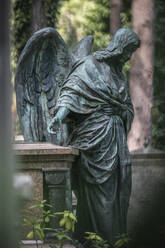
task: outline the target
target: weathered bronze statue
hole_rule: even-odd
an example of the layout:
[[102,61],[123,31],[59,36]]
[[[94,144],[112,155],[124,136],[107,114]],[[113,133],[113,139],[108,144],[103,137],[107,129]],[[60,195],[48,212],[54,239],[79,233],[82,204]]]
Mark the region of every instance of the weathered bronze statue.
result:
[[138,36],[132,30],[123,28],[117,31],[108,47],[84,58],[75,63],[70,73],[64,83],[59,95],[56,107],[57,113],[50,123],[49,128],[50,133],[63,122],[68,121],[69,133],[68,144],[81,150],[79,159],[75,164],[75,179],[76,193],[78,201],[77,212],[78,223],[76,229],[76,236],[78,240],[82,240],[86,231],[91,232],[96,232],[111,244],[115,242],[117,235],[122,234],[127,232],[126,227],[127,213],[131,189],[131,162],[126,139],[132,123],[134,112],[129,93],[128,85],[122,72],[122,68],[125,62],[130,59],[133,52],[139,47],[140,43]]
[[[130,29],[122,28],[117,31],[107,48],[89,55],[92,42],[92,38],[88,37],[79,44],[72,55],[68,53],[63,41],[58,35],[54,33],[54,38],[49,37],[49,43],[47,39],[35,51],[35,44],[33,44],[32,54],[41,51],[39,56],[35,54],[31,68],[27,59],[29,71],[26,72],[23,55],[18,67],[16,78],[16,87],[17,95],[24,92],[24,97],[18,99],[18,110],[24,131],[26,129],[25,120],[28,119],[28,124],[27,129],[31,131],[31,140],[35,136],[41,134],[42,137],[56,137],[44,140],[61,141],[62,134],[65,133],[65,144],[72,146],[80,150],[80,155],[73,168],[73,186],[78,200],[77,211],[78,222],[76,228],[75,237],[82,243],[85,232],[96,232],[110,244],[113,244],[119,234],[127,233],[126,224],[128,207],[131,189],[131,167],[130,156],[127,145],[127,135],[130,129],[134,113],[129,93],[128,85],[123,75],[122,70],[124,63],[129,60],[133,52],[139,47],[140,43],[138,36]],[[26,84],[21,82],[24,73],[26,76]],[[54,79],[61,74],[62,82],[58,77],[54,85]],[[42,131],[38,130],[38,124],[42,124]],[[37,124],[37,119],[39,115],[42,117]],[[27,76],[30,75],[35,75],[35,79]],[[33,98],[34,91],[38,98]],[[50,49],[49,56],[45,53]],[[63,51],[63,56],[57,55]],[[65,124],[68,130],[64,132]],[[37,63],[40,58],[40,67]],[[21,72],[23,66],[25,73]],[[51,57],[51,62],[46,59]],[[32,61],[30,57],[28,56],[29,61]],[[65,51],[60,49],[65,47]],[[46,119],[43,123],[42,118]],[[48,125],[48,131],[45,129]],[[57,85],[59,90],[56,91]],[[57,72],[61,70],[60,74]]]

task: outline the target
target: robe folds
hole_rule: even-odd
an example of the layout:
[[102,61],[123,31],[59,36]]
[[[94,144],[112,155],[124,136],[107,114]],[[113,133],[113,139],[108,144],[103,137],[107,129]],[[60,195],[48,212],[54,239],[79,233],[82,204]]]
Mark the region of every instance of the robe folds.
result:
[[77,212],[78,224],[77,222],[75,235],[78,240],[82,240],[85,232],[95,232],[112,245],[120,234],[126,233],[126,223],[127,213],[131,189],[131,168],[130,155],[128,150],[126,138],[133,118],[133,109],[127,84],[121,71],[116,69],[119,67],[103,62],[97,61],[92,54],[76,63],[73,67],[62,87],[57,104],[57,108],[62,107],[67,107],[70,111],[68,118],[69,134],[68,145],[80,149],[80,155],[73,167],[73,183],[78,201]]

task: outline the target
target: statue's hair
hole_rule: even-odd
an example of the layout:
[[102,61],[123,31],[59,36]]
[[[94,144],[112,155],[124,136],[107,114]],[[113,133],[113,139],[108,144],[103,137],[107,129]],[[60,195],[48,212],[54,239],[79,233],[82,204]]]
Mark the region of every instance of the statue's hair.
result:
[[121,28],[116,32],[111,41],[107,47],[99,51],[97,51],[93,54],[97,60],[104,60],[121,55],[123,53],[123,49],[127,46],[131,44],[138,48],[140,45],[140,40],[136,33],[130,29],[126,28]]

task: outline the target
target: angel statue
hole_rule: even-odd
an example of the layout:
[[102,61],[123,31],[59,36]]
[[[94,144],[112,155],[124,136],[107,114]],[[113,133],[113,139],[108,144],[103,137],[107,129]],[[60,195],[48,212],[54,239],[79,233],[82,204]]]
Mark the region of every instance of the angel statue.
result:
[[72,184],[77,198],[77,222],[74,236],[80,243],[84,243],[85,232],[94,232],[101,236],[112,247],[116,240],[118,235],[127,233],[127,213],[131,189],[131,165],[130,156],[127,145],[127,135],[130,129],[134,114],[127,82],[122,72],[123,64],[129,60],[132,54],[140,45],[140,41],[138,37],[131,29],[125,28],[121,28],[116,32],[108,46],[104,49],[90,54],[92,43],[92,36],[88,37],[81,41],[76,47],[73,53],[69,53],[63,40],[55,30],[51,29],[44,29],[34,34],[27,44],[20,58],[16,78],[16,86],[18,110],[26,139],[28,139],[28,131],[30,134],[30,139],[35,140],[40,139],[40,134],[46,140],[50,140],[47,137],[52,135],[52,141],[59,141],[61,145],[65,139],[65,145],[74,147],[79,149],[80,155],[74,163],[72,170],[73,182]]

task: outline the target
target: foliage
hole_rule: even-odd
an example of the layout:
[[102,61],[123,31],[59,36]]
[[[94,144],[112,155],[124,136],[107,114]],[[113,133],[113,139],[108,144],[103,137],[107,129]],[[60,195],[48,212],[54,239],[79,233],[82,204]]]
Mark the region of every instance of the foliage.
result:
[[103,240],[100,236],[95,233],[90,232],[86,232],[86,233],[88,236],[87,235],[86,239],[91,241],[91,244],[93,248],[110,248],[110,247],[107,243],[107,241]]
[[46,203],[46,200],[40,201],[40,200],[36,198],[37,203],[36,205],[32,205],[29,209],[30,212],[34,210],[35,209],[42,209],[43,213],[42,217],[40,218],[27,218],[29,217],[24,218],[24,225],[25,225],[31,228],[31,231],[27,234],[27,238],[30,239],[34,239],[36,242],[37,248],[38,246],[37,239],[43,240],[45,235],[44,231],[46,230],[47,223],[49,223],[50,219],[50,217],[55,217],[54,214],[52,214],[50,210],[45,211],[45,207],[51,207],[50,205]]
[[[27,234],[27,238],[30,239],[35,239],[37,248],[39,247],[38,240],[39,239],[43,241],[45,236],[45,232],[48,231],[54,232],[53,233],[57,241],[57,245],[55,244],[54,244],[49,247],[56,248],[62,248],[63,246],[63,241],[68,240],[72,241],[71,237],[67,235],[69,231],[74,231],[74,227],[77,220],[75,216],[72,212],[68,211],[54,213],[53,214],[51,210],[52,206],[48,204],[46,200],[41,200],[37,198],[34,199],[37,203],[37,204],[30,206],[29,209],[30,213],[35,209],[42,209],[42,216],[39,218],[32,217],[34,218],[28,217],[24,218],[24,225],[25,225],[31,228],[31,231]],[[62,216],[62,217],[59,223],[59,226],[64,228],[52,229],[54,228],[48,228],[47,226],[51,219],[52,218],[56,219],[55,218],[60,215]],[[47,209],[49,210],[44,210]]]
[[[23,49],[28,39],[30,38],[31,34],[31,28],[32,8],[32,0],[12,0],[11,3],[11,42],[12,58],[16,64],[17,62],[21,52]],[[46,22],[46,26],[55,27],[59,13],[59,8],[61,1],[59,0],[53,1],[55,0],[46,0],[45,2],[44,0],[45,8]]]
[[[70,48],[73,48],[77,41],[78,41],[82,38],[87,35],[94,35],[95,38],[94,43],[93,50],[96,50],[106,46],[109,42],[110,38],[110,22],[109,18],[110,12],[110,7],[109,0],[102,0],[104,1],[96,0],[68,0],[63,3],[60,10],[60,15],[58,24],[57,28],[60,33]],[[127,0],[123,2],[123,10],[121,16],[122,27],[131,27],[130,1]]]
[[[11,3],[11,9],[10,28],[11,34],[10,36],[11,44],[10,48],[11,52],[11,70],[12,86],[14,83],[14,78],[17,62],[21,52],[24,47],[26,42],[30,37],[30,25],[29,25],[31,18],[31,8],[32,4],[31,0],[23,0],[25,1],[19,0],[12,0]],[[18,118],[16,114],[16,109],[15,111],[16,105],[15,94],[13,94],[13,104],[12,108],[13,116],[13,133],[19,134],[21,133]]]
[[132,26],[131,19],[131,4],[132,4],[130,0],[126,0],[122,1],[122,11],[120,16],[121,20],[121,23],[122,27],[129,28],[133,27]]
[[56,23],[59,15],[59,9],[61,2],[60,0],[46,0],[45,2],[46,18],[47,26],[52,27],[56,27]]
[[75,229],[75,224],[77,221],[76,217],[75,216],[72,212],[64,210],[66,211],[62,212],[57,212],[56,215],[61,215],[63,216],[59,223],[60,228],[61,227],[64,226],[67,231],[72,230],[73,233]]
[[109,5],[108,0],[104,0],[103,2],[91,0],[70,0],[63,3],[60,12],[60,16],[58,26],[58,30],[70,48],[72,49],[77,42],[85,36],[90,34],[95,36],[94,45],[94,51],[99,47],[99,48],[103,47],[107,45],[109,41]]
[[155,58],[154,79],[154,98],[153,119],[153,146],[156,148],[160,149],[165,150],[165,55],[164,57],[165,52],[165,48],[164,44],[165,36],[164,28],[165,24],[165,5],[163,0],[156,0],[155,3],[155,35]]
[[95,233],[90,232],[86,232],[86,233],[88,236],[87,235],[86,239],[91,241],[91,244],[93,248],[120,248],[124,247],[129,243],[130,239],[127,234],[122,234],[117,236],[117,241],[114,243],[116,244],[110,245],[106,242],[108,241],[103,240],[100,236]]
[[30,25],[29,25],[31,18],[31,13],[32,1],[30,0],[23,0],[25,1],[19,0],[12,0],[11,5],[11,44],[12,58],[16,64],[22,50],[25,45],[26,41],[29,39],[30,35]]
[[123,233],[125,234],[122,234],[117,236],[117,240],[114,245],[115,247],[116,248],[121,248],[125,246],[127,246],[127,245],[131,239],[129,238],[127,234]]
[[88,8],[90,8],[91,4],[87,2],[89,1],[87,0],[68,0],[70,1],[65,1],[61,6],[60,10],[60,14],[57,26],[57,29],[67,44],[70,49],[72,49],[74,47],[78,40],[79,40],[85,35],[84,33],[82,24],[83,24],[85,20],[84,16]]
[[[36,204],[29,207],[29,213],[31,216],[34,209],[41,209],[42,211],[42,215],[40,218],[34,217],[28,217],[24,218],[24,225],[29,227],[31,229],[27,236],[28,239],[34,239],[36,243],[36,247],[39,248],[38,239],[42,241],[44,240],[46,231],[50,231],[53,232],[55,239],[58,242],[50,245],[50,248],[62,248],[65,240],[66,241],[67,240],[71,242],[75,247],[79,248],[88,247],[85,245],[91,246],[94,248],[120,248],[124,247],[128,243],[130,239],[128,238],[127,234],[118,235],[117,240],[115,244],[110,246],[109,244],[98,235],[96,233],[88,232],[84,233],[88,236],[85,237],[87,241],[82,245],[78,241],[71,238],[72,237],[67,234],[70,232],[74,232],[75,228],[75,225],[77,221],[76,216],[71,212],[67,210],[63,211],[65,212],[60,212],[52,213],[51,208],[53,207],[49,204],[48,204],[46,200],[41,200],[37,198],[35,198]],[[47,227],[52,217],[55,221],[57,216],[61,216],[61,218],[59,222],[59,227],[58,229],[54,229],[50,227]]]
[[109,0],[105,0],[101,1],[97,0],[89,0],[92,4],[91,8],[89,8],[85,15],[85,20],[86,20],[83,25],[84,30],[87,35],[91,34],[94,35],[95,39],[94,46],[94,50],[95,50],[99,49],[108,45],[110,38],[110,33],[109,35],[110,29],[110,24],[109,17],[110,13]]

